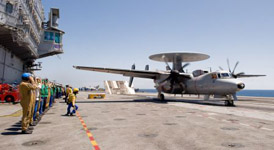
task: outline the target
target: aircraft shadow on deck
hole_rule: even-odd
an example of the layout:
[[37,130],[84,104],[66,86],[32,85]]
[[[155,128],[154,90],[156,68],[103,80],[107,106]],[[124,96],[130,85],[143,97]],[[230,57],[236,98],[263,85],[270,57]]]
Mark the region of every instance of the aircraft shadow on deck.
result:
[[[209,101],[203,100],[196,100],[178,99],[167,99],[163,101],[158,100],[160,99],[153,98],[151,99],[142,99],[124,100],[107,100],[102,101],[98,100],[94,101],[95,100],[87,101],[86,100],[84,101],[79,100],[75,103],[151,103],[164,104],[168,104],[169,102],[176,103],[187,103],[200,105],[204,105],[219,106],[228,107],[226,106],[225,106],[223,101],[217,100],[207,100]],[[66,102],[62,102],[60,103],[64,103]]]

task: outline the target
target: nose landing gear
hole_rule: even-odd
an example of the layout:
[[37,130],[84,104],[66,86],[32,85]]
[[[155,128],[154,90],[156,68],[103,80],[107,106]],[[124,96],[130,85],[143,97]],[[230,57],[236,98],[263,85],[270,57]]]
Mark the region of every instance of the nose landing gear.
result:
[[158,99],[162,101],[166,100],[165,99],[164,94],[160,93],[158,95]]
[[[226,96],[227,100],[225,100],[224,104],[225,102],[225,106],[236,106],[234,104],[234,100],[232,99],[232,95],[228,95]],[[234,95],[233,96],[234,98]]]
[[225,106],[235,106],[234,103],[234,101],[232,100],[225,100]]

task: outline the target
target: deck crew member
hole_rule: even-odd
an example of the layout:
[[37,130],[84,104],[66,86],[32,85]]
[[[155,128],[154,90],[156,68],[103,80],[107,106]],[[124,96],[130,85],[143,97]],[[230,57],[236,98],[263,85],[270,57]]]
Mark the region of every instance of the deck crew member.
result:
[[48,88],[46,79],[44,79],[43,82],[41,89],[41,95],[43,103],[42,108],[43,114],[46,108],[46,106],[48,95]]
[[40,97],[40,92],[42,85],[41,84],[41,80],[38,78],[36,78],[37,88],[35,91],[36,97],[35,101],[35,105],[33,119],[35,122],[39,116],[40,108],[39,110],[41,98]]
[[33,96],[33,92],[31,91],[36,89],[36,86],[33,79],[30,75],[29,73],[24,73],[22,76],[22,81],[19,86],[19,90],[21,98],[20,104],[21,104],[23,110],[22,121],[22,133],[25,134],[31,134],[32,132],[29,127],[30,119],[32,117],[31,114],[32,103],[31,103]]
[[69,85],[66,85],[65,94],[65,102],[67,102],[68,97],[70,90],[71,90]]
[[53,106],[54,96],[54,85],[52,82],[50,85],[50,98],[49,107],[52,107]]
[[31,101],[31,115],[29,119],[30,121],[30,126],[34,126],[37,124],[33,122],[34,119],[33,118],[35,110],[35,105],[36,97],[36,93],[37,85],[35,77],[32,75],[31,75],[33,79],[35,86],[36,84],[36,89],[35,90],[31,90],[32,94]]
[[[78,88],[74,88],[73,91],[73,93],[69,93],[68,98],[68,102],[67,113],[66,115],[74,116],[72,115],[76,113],[76,110],[78,110],[78,106],[76,104],[76,94],[78,94],[79,90]],[[73,111],[71,111],[71,107],[73,107]]]
[[39,113],[39,117],[41,120],[41,116],[43,112],[44,106],[44,97],[43,99],[44,93],[44,89],[43,88],[44,84],[44,80],[42,80],[40,91],[39,94],[40,92],[40,98]]
[[66,102],[68,102],[68,98],[70,93],[73,93],[72,88],[71,86],[68,86],[66,90]]
[[48,80],[49,79],[46,79],[47,91],[48,95],[47,96],[46,102],[46,106],[45,106],[48,111],[49,106],[51,93],[50,94],[51,84]]

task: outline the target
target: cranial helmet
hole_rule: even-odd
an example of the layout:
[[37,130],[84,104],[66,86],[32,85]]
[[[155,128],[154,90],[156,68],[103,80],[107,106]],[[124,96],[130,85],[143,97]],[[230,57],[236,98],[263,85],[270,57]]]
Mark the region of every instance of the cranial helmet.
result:
[[73,91],[74,93],[78,93],[79,91],[79,89],[78,88],[74,88]]
[[28,80],[31,74],[29,73],[23,73],[22,76],[22,80]]

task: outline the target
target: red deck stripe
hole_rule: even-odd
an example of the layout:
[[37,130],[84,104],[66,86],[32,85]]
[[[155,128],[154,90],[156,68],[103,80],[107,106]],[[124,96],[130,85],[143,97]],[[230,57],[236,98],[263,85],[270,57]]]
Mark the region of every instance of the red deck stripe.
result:
[[97,146],[94,146],[95,150],[99,150],[101,149]]
[[81,123],[84,128],[85,131],[86,129],[86,134],[87,134],[91,143],[95,150],[100,150],[99,146],[97,145],[93,145],[92,142],[96,142],[93,136],[89,137],[88,133],[90,133],[91,135],[91,133],[87,128],[86,123],[85,125],[84,120],[80,119],[81,118],[79,113],[77,112],[76,114],[78,117]]
[[92,137],[90,137],[88,138],[92,141],[96,140]]

